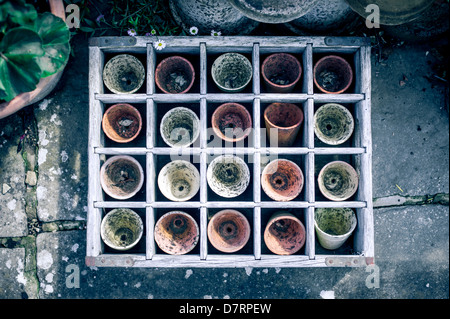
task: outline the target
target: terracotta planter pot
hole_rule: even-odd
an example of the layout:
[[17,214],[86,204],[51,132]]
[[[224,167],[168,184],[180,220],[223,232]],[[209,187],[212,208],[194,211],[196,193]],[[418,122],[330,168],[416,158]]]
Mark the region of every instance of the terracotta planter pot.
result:
[[140,112],[136,108],[129,104],[122,103],[120,104],[116,104],[107,109],[102,120],[102,127],[105,134],[112,140],[119,143],[126,143],[135,139],[139,134],[142,128],[142,118]]
[[146,76],[146,72],[144,66],[135,56],[127,54],[119,54],[110,59],[106,64],[103,70],[103,81],[106,87],[112,92],[116,94],[129,94],[134,93],[140,89],[144,82]]
[[261,71],[263,81],[268,92],[283,93],[292,92],[295,86],[300,80],[302,72],[302,68],[298,59],[293,55],[285,53],[276,53],[267,57],[262,64]]
[[351,86],[353,79],[353,71],[351,66],[344,58],[334,55],[330,55],[322,58],[315,64],[313,74],[314,72],[314,83],[320,91],[330,94],[339,94],[344,92]]
[[278,255],[290,255],[296,253],[304,246],[306,238],[306,231],[304,225],[298,218],[291,214],[286,212],[278,212],[271,217],[264,231],[264,241],[269,250]]
[[339,104],[331,103],[320,106],[314,115],[314,128],[316,136],[323,142],[330,145],[338,145],[347,141],[353,133],[354,127],[354,120],[350,111],[345,107]]
[[249,84],[252,78],[253,69],[251,63],[244,55],[237,53],[226,53],[219,56],[214,62],[211,69],[211,73],[213,80],[220,90],[231,93],[240,92]]
[[290,201],[297,197],[302,191],[304,183],[304,177],[302,171],[298,165],[290,160],[282,159],[278,159],[270,162],[263,170],[261,180],[261,184],[264,191],[270,198],[276,201]]
[[357,220],[355,212],[349,208],[317,208],[314,213],[316,234],[320,244],[324,248],[330,250],[335,250],[342,246],[356,228]]
[[126,155],[118,155],[110,158],[102,165],[100,173],[100,180],[102,188],[106,194],[116,199],[124,200],[133,197],[142,187],[144,180],[144,173],[142,167],[137,160],[130,156]]
[[[25,107],[38,102],[43,99],[49,94],[51,93],[58,83],[62,75],[64,70],[62,70],[55,74],[41,79],[34,90],[29,92],[25,92],[18,95],[13,99],[11,101],[7,102],[0,103],[0,119],[4,118],[16,112]],[[65,8],[63,0],[49,0],[50,12],[56,16],[59,17],[65,21]]]
[[252,127],[252,120],[251,115],[243,105],[236,103],[226,103],[219,106],[214,112],[211,120],[213,129],[216,135],[225,141],[234,142],[240,141],[246,138],[250,134]]
[[177,107],[168,111],[163,117],[161,121],[160,130],[161,135],[166,144],[172,147],[187,147],[196,141],[199,135],[199,131],[200,121],[197,115],[190,109],[183,107]]
[[155,82],[159,89],[165,93],[170,94],[180,94],[187,93],[193,85],[195,78],[195,71],[193,66],[190,61],[180,56],[171,56],[161,61],[156,68],[155,73]]
[[101,237],[105,244],[114,249],[123,251],[134,247],[140,240],[143,234],[143,222],[139,215],[133,210],[125,208],[121,208],[119,209],[115,209],[106,214],[101,223]]
[[225,155],[215,158],[209,165],[207,171],[207,181],[209,186],[217,195],[228,198],[236,197],[242,194],[248,187],[250,180],[250,172],[248,167],[244,160],[239,157],[231,155]]
[[279,147],[283,147],[292,146],[297,136],[304,118],[303,112],[299,107],[294,104],[286,103],[272,103],[265,109],[264,114],[265,126],[267,130],[267,135],[271,143],[277,141]]
[[199,238],[199,228],[197,223],[193,217],[186,213],[181,211],[173,211],[165,214],[158,220],[155,226],[154,234],[155,240],[159,248],[168,254],[175,255],[180,255],[188,253],[197,245]]
[[246,245],[250,237],[250,225],[246,217],[238,211],[230,209],[225,209],[215,214],[209,222],[208,225],[208,238],[212,245],[221,252],[232,253],[240,250]]
[[321,192],[328,199],[335,201],[342,201],[347,199],[354,195],[358,187],[359,176],[355,169],[348,163],[341,161],[333,161],[324,166],[319,173],[318,178],[318,185]]
[[200,175],[196,167],[188,161],[180,160],[176,160],[165,165],[160,172],[158,176],[158,185],[161,192],[167,199],[174,201],[187,201],[196,195],[199,190],[200,184]]

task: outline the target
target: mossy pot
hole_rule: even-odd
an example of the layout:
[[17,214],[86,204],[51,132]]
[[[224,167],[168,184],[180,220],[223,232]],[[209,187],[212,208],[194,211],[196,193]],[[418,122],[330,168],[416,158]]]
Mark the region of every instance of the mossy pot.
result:
[[218,195],[227,198],[232,198],[241,195],[248,187],[250,180],[250,172],[248,166],[242,158],[232,155],[223,155],[214,159],[209,165],[207,171],[207,181],[210,188]]
[[134,211],[127,208],[119,208],[108,212],[102,220],[101,227],[101,237],[105,244],[114,249],[122,251],[130,249],[136,245],[142,237],[144,228],[142,218]]
[[346,242],[357,226],[357,219],[354,210],[350,208],[316,208],[314,212],[314,224],[317,237],[320,244],[323,248],[330,250],[334,250],[339,248]]
[[353,133],[355,124],[354,123],[354,119],[350,111],[342,105],[334,103],[328,103],[318,108],[314,115],[314,130],[318,139],[324,143],[331,145],[339,145],[349,140]]
[[211,68],[212,79],[220,90],[229,93],[234,93],[242,91],[250,82],[252,78],[253,68],[251,62],[243,55],[239,53],[224,53],[215,60]]
[[106,87],[112,92],[116,94],[132,94],[139,90],[145,81],[146,74],[144,65],[135,56],[128,54],[120,54],[111,58],[106,64],[103,71],[103,80]]
[[198,169],[190,162],[183,160],[175,160],[165,165],[161,170],[158,176],[158,186],[162,194],[168,199],[172,201],[188,201],[198,193],[200,186],[200,175]]
[[358,188],[359,176],[355,169],[349,163],[342,161],[333,161],[324,166],[319,173],[318,178],[318,185],[321,192],[326,198],[335,201],[343,201],[352,197],[356,192]]
[[196,141],[199,135],[199,129],[200,121],[195,112],[185,107],[177,107],[168,111],[162,118],[160,126],[160,133],[165,143],[171,147],[177,148],[182,147],[187,147]]

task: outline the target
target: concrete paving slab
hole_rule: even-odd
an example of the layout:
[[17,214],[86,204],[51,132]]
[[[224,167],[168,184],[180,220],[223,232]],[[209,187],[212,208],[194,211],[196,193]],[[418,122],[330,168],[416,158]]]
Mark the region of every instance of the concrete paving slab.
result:
[[3,265],[0,268],[0,276],[1,280],[0,289],[0,299],[22,299],[24,296],[24,289],[23,287],[26,282],[26,279],[24,275],[25,255],[25,248],[6,249],[8,248],[0,248],[0,265]]

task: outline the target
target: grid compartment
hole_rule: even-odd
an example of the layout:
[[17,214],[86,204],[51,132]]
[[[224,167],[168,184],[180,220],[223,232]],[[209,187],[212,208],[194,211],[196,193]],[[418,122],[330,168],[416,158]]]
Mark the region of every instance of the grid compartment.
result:
[[[102,37],[90,39],[90,80],[89,184],[86,264],[90,265],[116,267],[312,267],[339,266],[362,266],[373,263],[373,238],[370,103],[370,43],[361,38],[289,37],[159,37],[169,43],[164,50],[156,52],[149,37],[136,37],[132,42],[124,42],[122,38]],[[100,188],[99,171],[102,163],[112,155],[125,154],[138,158],[144,169],[145,181],[140,193],[130,200],[120,201],[107,197]],[[194,250],[185,255],[168,255],[159,249],[154,240],[154,225],[163,213],[174,210],[185,211],[196,219],[200,229],[199,241]],[[104,245],[100,237],[100,223],[105,212],[118,207],[137,209],[145,224],[145,233],[136,249],[123,252],[112,251]],[[225,208],[236,209],[244,213],[251,225],[250,239],[244,248],[234,254],[223,253],[212,247],[207,236],[207,225],[213,214]],[[358,221],[357,229],[341,249],[328,251],[319,246],[314,229],[314,210],[319,207],[349,207],[356,210]],[[248,165],[251,175],[250,184],[243,194],[234,198],[224,198],[214,193],[209,187],[206,176],[208,165],[213,158],[223,154],[240,156]],[[285,209],[299,218],[306,228],[306,243],[297,254],[285,256],[272,254],[263,242],[264,229],[272,213]],[[267,196],[261,188],[261,173],[268,160],[286,158],[299,164],[304,176],[304,187],[299,196],[290,202],[277,202]],[[158,188],[157,177],[163,165],[174,159],[190,160],[200,172],[200,191],[191,199],[184,202],[173,202],[164,197]],[[121,53],[136,55],[144,64],[147,74],[143,87],[134,94],[112,94],[103,84],[102,71],[106,62],[112,57]],[[298,136],[291,147],[272,147],[267,137],[263,114],[266,107],[273,102],[295,103],[302,109],[304,117]],[[340,202],[324,199],[317,187],[317,174],[323,164],[335,158],[342,159],[352,164],[360,175],[358,192],[348,200]],[[355,119],[354,133],[346,143],[336,146],[324,144],[314,134],[314,114],[318,107],[327,103],[339,103],[348,108]],[[293,54],[300,62],[303,74],[292,93],[268,93],[262,81],[261,66],[266,57],[278,51]],[[242,92],[228,93],[220,91],[211,78],[211,65],[217,57],[226,52],[240,52],[249,59],[253,67],[252,80]],[[104,110],[116,103],[128,103],[139,108],[143,121],[142,131],[136,140],[122,145],[108,140],[102,130],[101,121]],[[324,94],[316,90],[313,80],[313,68],[316,61],[327,53],[345,57],[352,65],[354,76],[352,86],[344,94]],[[198,139],[187,148],[173,149],[163,141],[160,132],[161,119],[168,110],[178,106],[187,107],[196,113],[200,120],[200,133]],[[234,143],[224,142],[214,134],[211,125],[211,115],[217,107],[229,101],[244,105],[251,114],[253,130],[244,141]],[[185,94],[165,94],[155,85],[154,76],[156,67],[162,59],[174,55],[184,56],[193,64],[196,73],[193,87]]]

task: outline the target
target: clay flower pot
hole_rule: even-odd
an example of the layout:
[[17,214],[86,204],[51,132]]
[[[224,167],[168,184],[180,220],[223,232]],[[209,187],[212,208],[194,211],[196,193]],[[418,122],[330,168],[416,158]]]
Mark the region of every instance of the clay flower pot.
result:
[[165,165],[160,172],[158,176],[158,185],[161,192],[167,199],[174,201],[187,201],[196,195],[199,190],[200,184],[200,175],[196,167],[188,161],[180,160],[175,160]]
[[159,248],[168,254],[175,255],[180,255],[188,253],[197,245],[199,238],[199,228],[197,223],[193,217],[186,213],[181,211],[172,211],[163,215],[157,222],[155,226],[154,233],[155,240]]
[[172,94],[182,94],[188,92],[191,88],[195,79],[195,71],[193,65],[187,59],[180,56],[172,56],[162,60],[155,69],[155,82],[159,89],[165,93]]
[[208,238],[212,245],[221,252],[232,253],[242,249],[248,241],[250,237],[250,225],[246,217],[238,211],[231,209],[225,209],[215,214],[209,222],[208,225]]
[[322,58],[315,64],[313,74],[314,72],[314,83],[320,91],[330,94],[340,94],[347,90],[350,86],[353,80],[353,73],[351,65],[343,58],[335,55],[330,55]]
[[211,120],[213,129],[216,135],[226,141],[235,142],[243,140],[250,134],[252,127],[252,120],[251,115],[243,105],[236,103],[226,103],[219,106],[214,112]]
[[242,91],[249,83],[252,77],[253,70],[251,62],[243,55],[238,53],[226,53],[219,56],[214,62],[211,69],[211,73],[213,80],[220,90],[231,93]]
[[263,81],[268,92],[285,93],[292,92],[295,86],[300,79],[302,72],[302,68],[298,59],[293,55],[286,53],[276,53],[267,57],[263,62],[261,70]]
[[264,110],[264,119],[268,137],[271,142],[276,141],[278,142],[278,147],[283,147],[292,146],[296,138],[304,118],[302,110],[294,104],[286,103],[272,103]]
[[166,144],[172,147],[186,147],[192,144],[199,136],[199,127],[200,121],[197,115],[190,109],[183,107],[177,107],[168,111],[163,117],[161,121],[160,130],[161,135]]
[[242,194],[248,186],[250,181],[250,172],[248,167],[244,160],[239,157],[231,155],[223,155],[214,159],[209,165],[207,171],[207,181],[209,186],[217,195],[228,198],[236,197]]
[[354,195],[358,187],[359,176],[355,169],[348,163],[341,161],[333,161],[324,166],[319,173],[318,178],[318,185],[321,192],[328,199],[335,201],[342,201],[347,199]]
[[100,180],[102,188],[106,194],[116,199],[124,200],[133,197],[142,187],[144,180],[144,173],[142,167],[137,160],[130,156],[126,155],[118,155],[110,158],[102,165],[100,173]]
[[290,255],[296,253],[304,246],[306,238],[306,231],[302,222],[295,216],[287,212],[278,212],[273,215],[266,226],[264,233],[264,241],[269,250],[278,255]]
[[323,142],[330,145],[338,145],[347,141],[352,135],[354,128],[354,120],[350,111],[345,107],[339,104],[331,103],[320,106],[314,115],[314,128],[316,136]]
[[143,234],[143,222],[139,215],[133,210],[125,208],[121,208],[119,209],[115,209],[106,214],[101,223],[101,237],[105,244],[114,249],[123,251],[134,247],[140,240]]
[[144,66],[136,57],[128,54],[119,54],[110,59],[106,64],[103,71],[103,80],[106,87],[112,92],[118,94],[130,94],[138,91],[143,84],[146,76],[146,72]]
[[116,104],[107,109],[102,120],[102,127],[105,134],[112,140],[119,143],[126,143],[135,139],[139,134],[142,128],[142,118],[140,112],[130,104],[120,103],[121,104]]
[[276,201],[290,201],[297,197],[302,191],[304,183],[304,178],[301,168],[295,163],[286,159],[276,159],[278,160],[271,161],[264,169],[262,173],[261,184],[264,191],[270,198]]
[[356,228],[357,220],[355,212],[349,208],[317,208],[314,213],[316,233],[320,244],[323,248],[330,250],[335,250],[342,246]]

